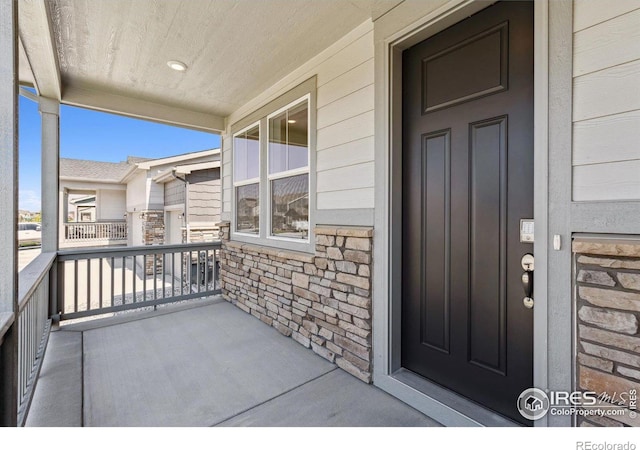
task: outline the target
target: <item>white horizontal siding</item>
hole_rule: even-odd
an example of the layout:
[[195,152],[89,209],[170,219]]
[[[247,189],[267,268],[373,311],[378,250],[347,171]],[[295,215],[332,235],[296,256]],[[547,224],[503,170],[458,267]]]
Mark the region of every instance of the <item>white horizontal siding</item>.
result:
[[640,3],[636,0],[574,0],[574,31],[579,31],[606,21],[627,13],[633,10],[640,8]]
[[364,34],[342,49],[338,51],[332,56],[318,66],[317,74],[318,80],[318,87],[322,86],[372,58],[374,54],[373,29],[372,25],[370,31]]
[[574,0],[573,113],[573,201],[611,201],[640,199],[640,2],[624,0],[611,1],[599,0]]
[[[228,123],[232,124],[291,89],[303,81],[313,76],[317,77],[316,166],[317,176],[317,209],[373,208],[374,100],[374,51],[373,24],[367,21],[330,47],[291,73],[230,116]],[[230,208],[231,166],[227,166],[227,157],[225,153],[223,168],[223,210]]]
[[341,122],[367,111],[373,111],[374,107],[374,88],[373,83],[345,96],[325,106],[318,109],[317,120],[317,129],[320,130],[330,125]]
[[374,132],[374,122],[373,124],[374,114],[372,110],[322,129],[317,132],[317,150],[320,151],[349,142],[373,136]]
[[343,191],[353,189],[365,188],[374,186],[374,162],[359,164],[322,171],[317,173],[317,191],[322,192]]
[[625,200],[635,200],[640,199],[640,160],[628,161],[574,167],[573,171],[574,185],[574,201]]
[[353,141],[324,150],[317,152],[317,159],[316,164],[318,172],[324,171],[343,166],[348,166],[357,165],[369,162],[374,161],[374,137],[370,136],[359,140]]
[[616,114],[578,122],[574,124],[573,133],[573,143],[574,147],[573,160],[573,165],[581,165],[640,159],[640,110]]
[[599,24],[576,33],[574,37],[574,52],[573,63],[574,76],[578,76],[638,59],[640,59],[640,9]]
[[374,201],[374,188],[364,188],[362,189],[353,189],[349,191],[349,195],[346,197],[343,191],[323,192],[317,194],[317,206],[319,210],[335,208],[335,204],[340,204],[345,209],[356,209],[366,207],[362,205],[372,205]]
[[597,117],[640,109],[640,59],[627,63],[578,77],[574,79],[574,108],[573,115],[574,121],[579,121]]
[[322,108],[328,104],[340,99],[344,98],[350,94],[374,83],[374,62],[372,58],[348,71],[336,78],[318,88],[317,97],[318,108]]

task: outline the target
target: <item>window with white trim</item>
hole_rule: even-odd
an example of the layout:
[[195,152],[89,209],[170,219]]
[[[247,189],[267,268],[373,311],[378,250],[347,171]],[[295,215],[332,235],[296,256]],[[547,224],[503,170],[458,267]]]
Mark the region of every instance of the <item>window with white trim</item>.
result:
[[267,148],[268,160],[269,224],[268,237],[284,239],[301,240],[308,240],[309,234],[309,97],[307,96],[266,117],[268,125],[268,141]]
[[259,236],[260,229],[260,124],[256,123],[233,135],[233,156],[236,221],[235,232]]

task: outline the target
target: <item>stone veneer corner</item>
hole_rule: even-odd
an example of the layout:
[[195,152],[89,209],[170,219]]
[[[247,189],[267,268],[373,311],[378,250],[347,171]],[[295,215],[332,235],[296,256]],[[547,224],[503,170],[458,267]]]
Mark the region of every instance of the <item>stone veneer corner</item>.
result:
[[315,254],[310,254],[229,240],[229,222],[219,225],[223,232],[220,268],[222,294],[225,299],[274,328],[365,382],[371,383],[372,365],[371,325],[372,313],[371,291],[373,228],[363,227],[319,226],[315,228]]
[[584,239],[576,238],[573,243],[576,291],[576,331],[577,337],[575,362],[576,372],[576,389],[584,391],[595,391],[599,396],[608,395],[610,401],[605,403],[613,403],[617,400],[624,400],[622,416],[604,416],[590,415],[586,417],[578,416],[578,426],[640,426],[640,418],[636,412],[629,410],[629,399],[620,398],[621,393],[635,392],[640,395],[640,242],[636,240]]

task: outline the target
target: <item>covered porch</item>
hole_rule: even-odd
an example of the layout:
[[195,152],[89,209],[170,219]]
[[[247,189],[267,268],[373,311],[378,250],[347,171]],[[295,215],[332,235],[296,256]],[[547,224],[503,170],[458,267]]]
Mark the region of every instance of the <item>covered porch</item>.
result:
[[[15,219],[0,222],[0,425],[52,425],[64,419],[64,425],[213,425],[217,424],[312,425],[429,425],[432,421],[374,387],[365,384],[320,357],[275,330],[224,302],[178,312],[154,311],[167,303],[193,301],[221,293],[217,258],[220,244],[61,251],[60,238],[65,229],[60,191],[60,105],[77,106],[222,135],[223,222],[231,218],[231,159],[229,117],[248,107],[270,85],[276,97],[284,84],[315,78],[311,74],[294,72],[304,61],[330,59],[328,81],[350,71],[353,60],[333,55],[339,46],[360,53],[366,74],[372,69],[371,45],[352,45],[362,34],[371,35],[371,21],[397,5],[399,0],[338,0],[331,2],[278,1],[271,3],[209,1],[101,3],[98,9],[90,1],[0,0],[0,206],[6,217],[16,217],[18,174],[18,97],[22,95],[38,103],[42,121],[42,253],[18,276]],[[120,321],[120,312],[141,307],[154,317],[107,325],[64,325],[64,321],[105,313]],[[137,400],[123,411],[112,400],[117,393],[125,394],[121,400]],[[365,343],[363,353],[371,354],[371,331],[355,338]],[[195,403],[176,404],[164,396],[171,391],[174,399],[191,398]],[[163,375],[172,367],[186,371],[170,379]],[[281,26],[281,12],[286,10],[290,17],[286,29]],[[117,359],[91,360],[93,354],[110,354]],[[131,22],[122,22],[122,8],[130,9]],[[152,324],[158,327],[150,334],[137,326]],[[150,345],[143,349],[135,345],[137,335]],[[286,407],[298,397],[299,408]],[[361,324],[370,328],[369,312]],[[224,318],[238,326],[230,331]],[[232,33],[240,27],[252,33]],[[373,217],[370,210],[356,216]],[[314,403],[325,407],[305,410]],[[176,58],[183,68],[175,72]],[[196,349],[190,337],[202,343]],[[51,398],[65,391],[69,396]],[[60,407],[71,408],[62,415]],[[249,352],[242,346],[250,341]]]
[[388,427],[409,426],[439,426],[436,422],[374,386],[365,384],[222,299],[216,296],[186,304],[169,306],[157,310],[116,316],[111,318],[61,326],[51,334],[40,377],[25,426],[362,426]]

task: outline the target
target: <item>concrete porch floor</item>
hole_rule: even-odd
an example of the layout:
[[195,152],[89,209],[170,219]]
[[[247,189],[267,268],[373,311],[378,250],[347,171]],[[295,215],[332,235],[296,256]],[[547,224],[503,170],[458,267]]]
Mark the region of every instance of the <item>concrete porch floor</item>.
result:
[[372,426],[385,427],[408,426],[438,426],[438,423],[377,388],[363,383],[275,330],[221,299],[217,298],[196,304],[171,306],[154,312],[130,313],[109,318],[64,326],[51,334],[42,369],[27,420],[27,426]]

